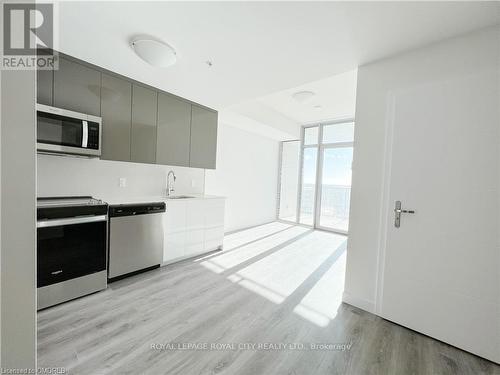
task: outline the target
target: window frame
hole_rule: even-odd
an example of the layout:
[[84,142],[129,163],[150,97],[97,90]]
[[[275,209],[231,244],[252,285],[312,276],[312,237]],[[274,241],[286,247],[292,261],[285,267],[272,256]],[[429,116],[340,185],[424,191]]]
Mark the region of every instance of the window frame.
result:
[[[282,175],[283,169],[283,149],[284,143],[295,142],[299,142],[299,168],[298,179],[297,183],[299,183],[300,179],[301,172],[300,168],[301,158],[300,154],[301,152],[300,148],[301,146],[301,139],[295,139],[293,140],[281,141],[279,147],[278,175],[277,194],[277,198],[276,215],[277,221],[285,223],[290,223],[297,224],[298,218],[296,215],[296,220],[294,221],[285,220],[280,218],[281,196]],[[299,191],[296,195],[300,195]]]
[[[306,124],[301,126],[300,141],[299,170],[296,222],[283,220],[279,218],[279,213],[280,201],[278,196],[277,216],[277,220],[287,223],[292,223],[310,228],[319,229],[336,233],[347,234],[347,231],[338,230],[326,227],[320,226],[320,216],[322,185],[322,174],[324,158],[324,149],[331,148],[352,147],[354,150],[355,129],[354,132],[353,141],[347,142],[343,142],[323,143],[323,130],[325,126],[348,123],[353,123],[356,129],[355,119],[352,117],[329,121],[325,121]],[[304,224],[300,223],[301,204],[302,194],[304,151],[307,148],[317,148],[318,152],[316,163],[316,172],[315,195],[313,204],[314,208],[313,225]],[[305,144],[305,130],[312,127],[318,127],[318,137],[317,144]],[[278,189],[280,195],[281,189],[282,157],[283,143],[288,141],[282,141],[280,145],[279,170]]]

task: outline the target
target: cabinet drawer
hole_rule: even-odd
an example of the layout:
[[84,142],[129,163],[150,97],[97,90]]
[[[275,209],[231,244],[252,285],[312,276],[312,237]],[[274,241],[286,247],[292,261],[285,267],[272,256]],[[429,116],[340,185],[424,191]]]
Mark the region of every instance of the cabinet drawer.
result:
[[189,231],[198,230],[202,230],[205,226],[206,204],[206,200],[199,200],[190,200],[187,202],[186,221],[186,229]]
[[165,224],[165,230],[166,234],[184,233],[186,230],[186,202],[181,200],[169,200],[166,204],[166,212],[164,216]]
[[191,230],[186,233],[186,249],[185,256],[195,255],[204,252],[204,232],[205,232],[203,228],[195,230]]
[[204,243],[205,251],[211,251],[215,250],[219,248],[222,248],[224,236],[224,229],[223,225],[218,227],[210,228],[206,228],[205,231],[205,239]]
[[163,257],[163,262],[169,261],[182,258],[185,254],[186,241],[186,236],[185,232],[181,232],[177,233],[168,233],[165,235],[165,239]]

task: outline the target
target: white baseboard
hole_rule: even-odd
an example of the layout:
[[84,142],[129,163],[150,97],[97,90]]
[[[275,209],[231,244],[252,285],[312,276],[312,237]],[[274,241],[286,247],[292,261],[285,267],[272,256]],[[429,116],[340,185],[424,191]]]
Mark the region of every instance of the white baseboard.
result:
[[[268,224],[270,224],[275,222],[279,222],[281,221],[274,219],[276,220],[266,221],[261,223],[248,226],[241,227],[225,230],[224,235],[228,235],[243,231],[261,226]],[[289,224],[291,223],[286,223]]]
[[201,252],[194,253],[187,256],[184,256],[172,259],[165,261],[160,264],[161,267],[168,265],[186,260],[187,260],[198,257],[202,255],[208,255],[215,252],[221,251],[223,250],[223,246],[222,244],[212,249],[206,250],[205,250]]
[[344,292],[342,298],[343,302],[361,309],[371,313],[376,314],[375,309],[375,302],[354,296],[346,292]]

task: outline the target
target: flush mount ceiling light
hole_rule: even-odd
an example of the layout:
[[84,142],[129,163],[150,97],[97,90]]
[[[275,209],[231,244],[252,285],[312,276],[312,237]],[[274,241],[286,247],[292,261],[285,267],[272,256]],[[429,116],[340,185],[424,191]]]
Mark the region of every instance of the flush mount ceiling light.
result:
[[297,102],[301,103],[305,103],[311,100],[315,95],[315,93],[311,91],[299,91],[292,94],[292,96]]
[[139,38],[132,41],[131,45],[137,55],[142,59],[151,65],[157,67],[167,67],[173,65],[177,59],[176,52],[169,44],[153,39]]

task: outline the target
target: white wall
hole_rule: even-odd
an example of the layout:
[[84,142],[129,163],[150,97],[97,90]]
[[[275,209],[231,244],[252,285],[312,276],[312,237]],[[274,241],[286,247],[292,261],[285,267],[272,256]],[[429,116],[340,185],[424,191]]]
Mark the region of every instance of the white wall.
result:
[[36,361],[36,292],[35,217],[35,71],[21,71],[7,70],[2,72],[1,81],[1,163],[1,254],[1,368],[34,369]]
[[[1,274],[1,245],[2,241],[1,232],[1,227],[2,223],[1,218],[1,207],[0,210],[0,369],[2,366],[2,350],[1,345],[2,341],[1,337],[2,337],[1,325],[2,327],[1,310],[1,300],[2,296],[1,293],[2,289]],[[0,146],[1,144],[1,126],[2,120],[1,122],[2,104],[2,95],[1,84],[2,80],[1,69],[0,72]],[[1,197],[2,192],[1,187],[2,187],[1,178],[1,149],[0,152],[0,205],[1,203]]]
[[[123,162],[61,156],[45,155],[41,154],[36,157],[38,162],[37,181],[37,196],[91,195],[104,200],[114,200],[124,198],[145,197],[149,196],[154,197],[160,196],[165,194],[167,172],[172,169],[177,177],[175,185],[175,194],[202,194],[204,190],[204,179],[205,173],[203,169]],[[126,178],[126,187],[120,187],[119,178]]]
[[[474,76],[470,74],[483,68],[484,64],[490,64],[495,52],[494,48],[498,48],[498,29],[490,29],[452,39],[420,49],[360,67],[358,71],[355,142],[354,150],[353,171],[346,278],[344,301],[374,313],[377,295],[379,249],[382,232],[382,212],[383,186],[386,182],[384,176],[384,164],[386,148],[386,129],[390,119],[388,98],[391,91],[412,87],[430,87],[435,89],[458,74]],[[489,103],[489,96],[490,92],[484,92],[485,98],[484,103]],[[497,202],[492,202],[492,209],[497,210]],[[456,111],[468,111],[467,106]],[[483,57],[488,53],[489,60]],[[463,158],[467,155],[456,155]],[[490,171],[494,174],[500,171]]]
[[279,208],[280,219],[286,219],[291,221],[295,221],[297,214],[297,209],[299,186],[298,184],[300,171],[300,141],[293,141],[289,142],[283,142],[282,146],[281,165],[280,187]]
[[223,123],[219,123],[218,135],[217,164],[217,170],[206,170],[205,194],[223,195],[227,197],[226,204],[225,231],[231,231],[268,222],[276,219],[278,161],[279,151],[279,142]]
[[[106,201],[140,197],[156,197],[165,194],[166,176],[171,168],[177,175],[176,185],[176,194],[213,194],[227,197],[226,206],[226,232],[271,221],[276,218],[277,177],[279,146],[278,141],[220,123],[218,131],[217,171],[192,168],[143,164],[41,154],[37,155],[37,196],[91,195]],[[126,178],[126,187],[119,187],[119,181],[122,177]]]

